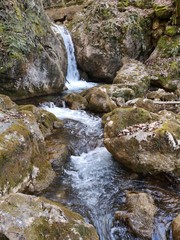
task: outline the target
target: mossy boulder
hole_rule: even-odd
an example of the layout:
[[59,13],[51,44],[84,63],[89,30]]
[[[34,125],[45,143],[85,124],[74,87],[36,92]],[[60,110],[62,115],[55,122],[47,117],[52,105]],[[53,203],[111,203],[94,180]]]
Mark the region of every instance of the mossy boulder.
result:
[[14,99],[18,99],[53,93],[61,91],[64,85],[67,63],[66,54],[62,39],[54,34],[51,28],[51,24],[43,9],[41,0],[25,1],[14,0],[10,2],[3,0],[0,4],[0,9],[2,13],[0,27],[0,36],[1,34],[0,47],[0,92],[10,96]]
[[46,161],[47,157],[46,148],[43,136],[41,132],[34,116],[31,112],[27,111],[17,112],[11,111],[5,111],[7,113],[1,112],[0,131],[0,173],[0,189],[1,195],[5,194],[12,191],[24,190],[26,188],[32,191],[40,191],[48,186],[53,179],[54,178],[54,174],[49,163]]
[[115,158],[127,167],[136,172],[147,173],[160,173],[164,172],[170,174],[175,177],[180,177],[180,147],[179,143],[180,135],[180,124],[178,114],[174,115],[164,112],[158,115],[139,108],[126,108],[122,109],[116,109],[102,118],[105,125],[104,132],[104,143],[106,147],[112,154]]
[[77,14],[69,26],[71,29],[76,50],[77,61],[80,69],[87,73],[89,77],[95,81],[112,83],[112,81],[117,71],[122,65],[122,60],[123,56],[128,56],[135,59],[146,59],[151,47],[151,37],[150,35],[152,10],[143,10],[139,8],[131,7],[122,12],[118,11],[118,2],[114,0],[112,1],[102,0],[104,1],[91,1],[85,6],[84,10]]
[[37,197],[23,194],[10,194],[9,196],[3,197],[0,201],[0,209],[1,213],[0,228],[1,235],[2,234],[10,240],[18,240],[22,239],[31,240],[29,239],[38,240],[65,240],[63,239],[78,240],[80,239],[85,240],[97,240],[99,239],[95,230],[92,225],[88,224],[84,220],[80,215],[69,210],[57,203],[48,200],[44,198]]
[[153,198],[148,194],[146,193],[131,192],[127,192],[126,195],[126,211],[117,211],[115,215],[116,219],[125,222],[130,228],[133,233],[137,236],[142,237],[145,239],[152,239],[152,237],[154,226],[154,219],[157,209],[155,206]]
[[53,114],[32,105],[19,106],[14,103],[6,96],[0,95],[1,104],[0,119],[0,194],[3,195],[12,192],[27,190],[31,192],[39,192],[46,188],[52,181],[55,175],[52,170],[51,165],[48,161],[50,158],[45,139],[49,135],[53,133],[55,129],[62,128],[62,122],[56,118]]

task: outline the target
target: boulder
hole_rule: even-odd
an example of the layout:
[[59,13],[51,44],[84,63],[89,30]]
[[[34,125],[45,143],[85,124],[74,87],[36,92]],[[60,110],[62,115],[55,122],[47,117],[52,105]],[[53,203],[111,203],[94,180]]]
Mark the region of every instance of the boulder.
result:
[[104,131],[104,143],[106,147],[118,161],[135,172],[144,173],[158,173],[162,172],[170,174],[175,177],[180,177],[180,128],[179,115],[173,114],[166,111],[160,112],[159,115],[152,113],[140,108],[119,108],[107,114],[103,118],[103,123],[105,124]]
[[154,226],[154,217],[156,213],[157,210],[154,204],[154,202],[153,198],[149,195],[145,193],[127,192],[126,195],[126,205],[127,211],[117,211],[114,217],[118,220],[124,221],[130,228],[133,233],[137,236],[143,237],[145,239],[152,239],[152,237]]
[[85,98],[88,104],[87,105],[87,109],[94,112],[103,113],[109,112],[116,108],[117,107],[115,103],[111,99],[108,95],[106,88],[105,88],[102,86],[98,87],[95,87],[90,89],[86,91]]
[[14,240],[26,239],[27,240],[33,239],[34,240],[44,239],[51,240],[51,239],[58,240],[68,239],[73,240],[97,240],[99,239],[93,226],[85,222],[82,217],[78,214],[71,211],[59,204],[48,200],[44,198],[27,195],[18,193],[19,194],[11,194],[8,196],[0,199],[0,211],[1,215],[0,224],[0,230],[1,234],[5,239]]
[[44,12],[41,0],[33,0],[23,1],[16,0],[12,2],[10,1],[2,0],[0,4],[1,14],[2,12],[0,27],[1,38],[0,45],[0,92],[10,96],[13,99],[19,99],[42,95],[60,92],[62,91],[64,84],[67,65],[66,53],[63,41],[60,36],[58,37],[53,33],[49,19]]
[[52,134],[45,138],[47,139],[45,139],[48,155],[48,160],[52,165],[53,167],[57,168],[61,168],[70,157],[71,154],[72,156],[72,151],[70,145],[70,141],[71,137],[68,133],[66,129],[62,128],[59,128]]
[[116,108],[117,106],[116,104],[109,95],[108,87],[107,85],[103,85],[101,86],[97,86],[81,92],[82,93],[75,93],[67,94],[64,98],[65,101],[69,108],[70,107],[72,109],[84,109],[89,110],[96,113],[104,113],[109,112]]
[[1,108],[0,117],[0,195],[3,195],[13,191],[14,192],[27,190],[31,192],[39,192],[48,187],[54,178],[55,175],[48,160],[48,156],[45,141],[45,137],[53,132],[54,126],[59,120],[52,114],[44,110],[39,109],[34,106],[30,105],[20,107],[15,104],[6,96],[0,95]]
[[146,9],[145,10],[131,6],[126,8],[125,11],[119,11],[118,6],[118,1],[115,0],[111,1],[104,0],[102,1],[88,1],[83,11],[76,15],[69,26],[72,30],[72,34],[75,46],[77,59],[78,64],[81,70],[87,73],[89,77],[95,81],[112,83],[117,71],[122,65],[122,58],[125,56],[136,59],[146,59],[152,47],[150,34],[151,28],[151,19],[152,9]]
[[173,238],[175,240],[180,240],[180,214],[173,220],[172,224]]
[[117,70],[116,76],[113,81],[113,84],[117,84],[124,87],[131,88],[134,92],[136,97],[139,97],[144,96],[148,89],[150,84],[150,77],[146,69],[146,66],[142,63],[138,61],[131,59],[125,59],[122,67],[118,72]]
[[66,97],[63,98],[65,102],[68,107],[74,110],[82,109],[86,109],[88,104],[87,100],[82,95],[78,93],[71,93],[64,96]]

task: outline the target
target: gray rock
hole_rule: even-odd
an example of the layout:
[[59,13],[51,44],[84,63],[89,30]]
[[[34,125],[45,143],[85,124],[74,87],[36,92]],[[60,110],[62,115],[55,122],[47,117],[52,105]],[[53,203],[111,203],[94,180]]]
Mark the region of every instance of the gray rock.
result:
[[44,198],[21,194],[11,194],[8,196],[0,199],[0,213],[1,217],[0,222],[0,231],[2,235],[10,240],[32,240],[47,239],[61,240],[65,239],[76,240],[82,239],[83,240],[97,240],[99,239],[94,228],[89,224],[86,223],[80,215],[69,210],[57,203],[48,200]]

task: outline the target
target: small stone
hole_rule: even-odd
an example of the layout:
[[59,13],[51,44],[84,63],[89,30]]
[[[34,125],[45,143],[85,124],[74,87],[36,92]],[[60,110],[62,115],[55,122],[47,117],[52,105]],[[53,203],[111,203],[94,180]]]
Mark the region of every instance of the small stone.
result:
[[53,126],[54,129],[58,129],[63,127],[63,122],[58,120],[59,121],[54,121]]

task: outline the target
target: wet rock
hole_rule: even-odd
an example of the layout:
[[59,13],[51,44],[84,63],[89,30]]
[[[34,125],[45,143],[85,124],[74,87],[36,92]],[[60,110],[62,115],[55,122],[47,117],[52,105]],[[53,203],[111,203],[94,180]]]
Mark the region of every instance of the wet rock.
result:
[[173,234],[173,239],[176,240],[180,240],[180,215],[179,215],[173,220],[172,224]]
[[1,27],[1,35],[0,66],[1,64],[0,73],[0,79],[1,77],[0,87],[1,93],[8,95],[13,99],[19,99],[42,95],[59,92],[62,91],[64,84],[67,65],[66,53],[62,39],[54,34],[50,26],[51,24],[43,9],[41,0],[30,0],[21,2],[16,0],[12,2],[8,2],[5,0],[1,0],[1,7],[2,16]]
[[180,129],[179,114],[169,115],[167,111],[164,115],[163,113],[155,114],[139,108],[121,108],[117,109],[103,117],[103,123],[105,124],[104,133],[104,143],[106,147],[116,159],[129,168],[136,172],[147,173],[155,173],[164,172],[172,175],[175,177],[180,177],[180,145],[179,141],[180,137]]
[[36,240],[41,239],[54,239],[61,240],[65,239],[80,240],[78,239],[87,240],[97,240],[99,239],[94,228],[89,224],[86,223],[80,215],[69,210],[57,203],[55,203],[44,198],[21,194],[10,194],[9,196],[3,197],[0,201],[0,213],[1,211],[0,230],[1,234],[10,240],[17,240],[24,239],[28,240],[32,239]]
[[116,76],[113,81],[113,84],[118,84],[124,86],[122,87],[127,87],[133,89],[134,93],[135,91],[135,96],[138,97],[143,96],[147,91],[149,87],[150,81],[150,77],[146,69],[145,65],[138,61],[131,59],[126,59],[125,61],[124,59],[124,64],[121,69],[117,72]]
[[63,164],[65,164],[72,153],[70,146],[70,137],[68,133],[62,128],[61,128],[57,130],[52,134],[46,138],[46,144],[48,155],[48,161],[51,162],[52,166],[54,167],[58,167],[58,168],[63,166]]
[[118,6],[118,2],[114,0],[112,1],[102,0],[104,1],[89,1],[83,11],[76,15],[74,19],[70,25],[76,50],[78,64],[81,69],[88,74],[89,77],[95,81],[112,83],[116,73],[122,65],[122,60],[123,56],[127,56],[131,58],[140,59],[145,59],[151,48],[151,39],[148,33],[151,28],[151,17],[152,11],[146,9],[145,11],[139,8],[132,7],[132,6],[126,9],[122,12],[119,11]]
[[154,202],[153,198],[149,195],[145,193],[139,193],[127,192],[126,195],[126,201],[127,211],[117,211],[115,215],[115,219],[125,221],[128,225],[133,233],[138,236],[142,237],[146,239],[151,239],[152,237],[153,230],[154,226],[154,217],[156,213],[157,210],[154,204]]

